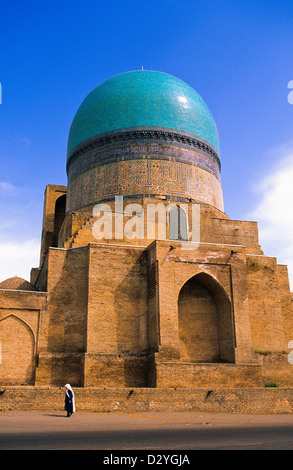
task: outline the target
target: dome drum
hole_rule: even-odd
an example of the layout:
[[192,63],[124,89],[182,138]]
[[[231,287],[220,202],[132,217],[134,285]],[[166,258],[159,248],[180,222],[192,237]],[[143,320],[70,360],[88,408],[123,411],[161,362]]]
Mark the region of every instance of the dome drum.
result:
[[87,151],[99,149],[105,145],[107,146],[116,142],[134,140],[154,140],[172,142],[177,142],[183,145],[192,146],[208,156],[213,161],[218,165],[220,172],[221,168],[221,162],[217,151],[207,142],[188,133],[159,127],[136,127],[107,132],[88,139],[76,147],[72,152],[68,154],[66,168],[68,174],[69,172],[71,163],[77,158],[82,155]]
[[104,201],[113,200],[118,194],[125,197],[146,196],[165,196],[174,200],[193,200],[210,204],[222,210],[222,197],[220,177],[220,161],[215,150],[206,143],[182,132],[176,132],[165,129],[129,129],[122,132],[114,132],[92,139],[77,148],[68,160],[68,186],[67,211],[75,210]]

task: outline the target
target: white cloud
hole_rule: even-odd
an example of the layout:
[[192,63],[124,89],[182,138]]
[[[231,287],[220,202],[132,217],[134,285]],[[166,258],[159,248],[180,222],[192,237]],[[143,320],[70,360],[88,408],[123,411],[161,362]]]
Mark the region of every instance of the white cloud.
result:
[[259,200],[254,210],[249,216],[254,218],[258,222],[260,243],[265,254],[269,256],[273,256],[277,257],[278,263],[287,265],[290,279],[291,290],[293,290],[293,189],[293,147],[289,148],[282,148],[274,151],[278,163],[275,168],[258,182],[255,188],[256,194]]
[[15,188],[10,182],[4,181],[0,181],[0,194],[10,192],[14,190]]
[[39,240],[35,239],[25,240],[21,242],[13,241],[0,242],[0,282],[8,278],[15,276],[21,277],[29,281],[30,279],[30,271],[32,267],[39,267],[40,244]]
[[30,281],[30,268],[39,266],[40,240],[38,236],[40,232],[41,221],[41,202],[37,202],[36,194],[35,190],[27,187],[15,186],[12,182],[2,180],[0,183],[0,282],[8,278],[16,275]]

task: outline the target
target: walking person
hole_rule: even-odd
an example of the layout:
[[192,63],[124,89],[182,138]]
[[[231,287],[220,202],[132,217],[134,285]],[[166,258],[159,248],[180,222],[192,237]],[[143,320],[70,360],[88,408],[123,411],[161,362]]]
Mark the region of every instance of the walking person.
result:
[[67,417],[69,417],[76,411],[75,408],[75,402],[74,393],[70,385],[71,384],[66,384],[65,387],[66,391],[65,396],[65,409],[67,412]]

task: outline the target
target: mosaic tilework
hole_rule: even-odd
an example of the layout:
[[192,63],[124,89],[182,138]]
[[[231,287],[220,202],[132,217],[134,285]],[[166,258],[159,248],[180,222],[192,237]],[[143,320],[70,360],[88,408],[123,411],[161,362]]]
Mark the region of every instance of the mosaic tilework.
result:
[[185,200],[190,198],[203,202],[209,203],[222,210],[223,206],[220,175],[220,161],[218,156],[211,148],[201,141],[199,142],[184,135],[171,133],[161,129],[155,132],[144,129],[140,131],[114,133],[103,138],[91,140],[71,154],[67,164],[68,182],[67,210],[77,210],[88,205],[95,204],[103,200],[110,200],[121,194],[125,197],[158,196],[163,196]]
[[77,210],[82,207],[102,201],[111,199],[118,195],[122,195],[127,197],[134,196],[166,195],[177,198],[189,198],[212,205],[223,211],[223,204],[221,182],[214,174],[199,167],[173,161],[137,159],[114,163],[93,168],[75,178],[68,186],[68,210]]
[[[197,141],[196,142],[186,141],[186,137],[178,134],[170,136],[170,132],[164,132],[164,139],[160,139],[146,131],[138,134],[136,130],[125,139],[125,133],[118,135],[115,134],[115,140],[107,139],[105,142],[100,139],[94,140],[72,154],[67,164],[68,182],[69,183],[83,173],[95,167],[102,166],[106,164],[128,160],[145,159],[156,159],[176,161],[180,163],[186,163],[204,168],[208,171],[213,172],[218,179],[220,179],[220,161],[216,153],[207,146]],[[184,138],[183,143],[180,139]]]
[[158,126],[189,133],[206,141],[218,152],[219,148],[218,135],[216,125],[209,109],[197,92],[183,81],[164,73],[152,71],[135,71],[117,75],[107,80],[93,90],[82,103],[75,116],[70,129],[68,144],[68,155],[80,144],[91,137],[114,130],[138,127],[154,127]]

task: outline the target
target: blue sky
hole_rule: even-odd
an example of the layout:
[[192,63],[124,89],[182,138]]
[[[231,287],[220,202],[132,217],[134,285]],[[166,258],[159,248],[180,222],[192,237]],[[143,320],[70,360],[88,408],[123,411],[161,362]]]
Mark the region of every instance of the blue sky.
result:
[[0,281],[15,274],[29,279],[30,266],[38,266],[44,191],[46,184],[66,184],[65,168],[67,139],[70,125],[76,111],[85,96],[96,86],[106,79],[121,72],[140,69],[159,70],[176,76],[195,88],[209,106],[218,126],[222,164],[222,177],[225,211],[232,219],[258,220],[261,244],[266,254],[277,257],[280,263],[288,264],[292,281],[293,263],[293,223],[292,216],[293,184],[293,105],[288,102],[288,84],[293,78],[293,1],[233,0],[202,0],[98,1],[2,1],[0,8],[0,82],[2,86],[2,102],[0,109]]

